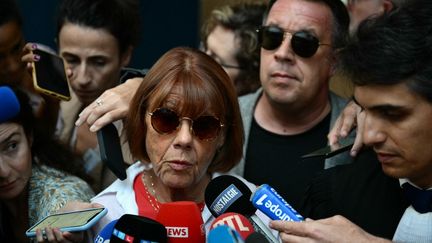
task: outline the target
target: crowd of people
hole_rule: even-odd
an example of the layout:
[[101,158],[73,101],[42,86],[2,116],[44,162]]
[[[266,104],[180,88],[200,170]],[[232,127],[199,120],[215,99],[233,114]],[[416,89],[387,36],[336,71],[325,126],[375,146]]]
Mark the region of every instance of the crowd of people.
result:
[[[106,207],[109,212],[88,231],[70,232],[53,227],[38,228],[34,242],[92,242],[105,227],[126,214],[157,220],[159,210],[166,204],[182,201],[194,202],[201,213],[204,232],[208,234],[216,217],[205,199],[205,190],[213,179],[226,174],[236,176],[252,193],[259,185],[269,184],[307,220],[299,222],[273,220],[259,210],[255,214],[262,225],[255,226],[270,242],[432,242],[432,156],[429,152],[432,91],[432,2],[425,0],[348,0],[345,5],[341,0],[271,0],[267,3],[243,3],[226,5],[214,10],[202,27],[202,47],[177,47],[168,51],[151,67],[129,73],[127,66],[140,37],[139,0],[62,0],[58,11],[57,30],[58,54],[64,61],[72,96],[71,101],[60,101],[33,88],[31,64],[41,59],[33,50],[47,48],[41,43],[26,43],[22,31],[23,23],[15,0],[4,0],[0,7],[0,242],[29,242],[25,232],[30,227],[49,214],[99,207]],[[127,175],[125,180],[117,179],[100,155],[97,134],[104,126],[114,122],[120,142],[123,160],[117,162]],[[353,86],[351,99],[342,98],[330,89],[330,84],[335,78]],[[327,146],[334,148],[339,144],[353,144],[351,151],[342,151],[333,156],[322,154],[305,158],[304,155]]]

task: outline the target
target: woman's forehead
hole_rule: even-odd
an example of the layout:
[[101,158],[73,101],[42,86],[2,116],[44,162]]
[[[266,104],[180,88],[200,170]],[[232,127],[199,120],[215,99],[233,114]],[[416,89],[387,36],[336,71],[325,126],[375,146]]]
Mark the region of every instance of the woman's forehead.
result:
[[149,109],[155,109],[162,106],[174,110],[179,113],[186,116],[196,116],[204,114],[211,114],[213,115],[220,114],[221,111],[217,109],[214,105],[215,102],[207,95],[202,95],[207,92],[200,92],[200,95],[192,95],[191,92],[188,92],[183,88],[177,85],[176,85],[161,99],[158,101],[151,99],[155,102],[150,101]]

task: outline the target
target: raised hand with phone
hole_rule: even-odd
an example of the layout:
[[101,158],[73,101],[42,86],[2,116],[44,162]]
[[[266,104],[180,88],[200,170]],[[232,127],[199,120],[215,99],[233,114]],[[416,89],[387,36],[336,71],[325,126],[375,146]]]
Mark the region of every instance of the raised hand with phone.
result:
[[71,99],[69,83],[64,64],[63,59],[54,53],[51,53],[45,50],[41,49],[31,49],[31,54],[39,57],[39,61],[35,62],[32,62],[32,69],[33,85],[36,90],[45,94],[50,95],[56,98],[67,101]]
[[[90,106],[103,112],[113,102],[120,103],[113,99],[97,99],[101,94],[119,84],[122,69],[128,65],[134,46],[138,43],[140,26],[139,0],[117,0],[103,1],[67,0],[62,2],[59,8],[57,23],[58,56],[64,61],[69,82],[71,94],[70,100],[66,102],[67,96],[51,89],[57,86],[42,86],[37,75],[42,73],[37,70],[39,65],[49,59],[60,60],[38,52],[38,45],[27,44],[26,48],[32,51],[23,57],[23,61],[33,62],[37,87],[44,92],[63,98],[60,104],[60,119],[58,132],[60,140],[71,147],[85,162],[84,168],[89,176],[93,179],[92,187],[97,193],[117,179],[102,160],[100,155],[97,136],[94,130],[90,130],[89,122],[75,126],[75,122],[84,108]],[[124,165],[133,161],[125,152],[125,158],[120,157],[115,163]],[[123,132],[119,130],[118,136]]]

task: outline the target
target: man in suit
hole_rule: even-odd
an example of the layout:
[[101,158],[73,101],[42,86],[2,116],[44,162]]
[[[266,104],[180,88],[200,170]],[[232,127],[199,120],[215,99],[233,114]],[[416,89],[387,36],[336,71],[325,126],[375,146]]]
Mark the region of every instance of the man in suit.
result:
[[[342,52],[340,58],[343,70],[353,81],[355,85],[354,97],[357,104],[361,107],[365,117],[364,130],[362,134],[364,144],[373,149],[382,170],[373,169],[376,164],[372,158],[354,163],[343,168],[336,168],[326,172],[323,176],[327,178],[327,185],[320,190],[317,183],[311,187],[308,203],[312,203],[315,213],[321,206],[322,214],[341,214],[346,217],[336,216],[320,220],[297,223],[274,221],[270,226],[280,231],[283,242],[294,242],[309,239],[331,242],[350,242],[369,241],[382,242],[390,239],[400,242],[432,242],[432,151],[430,147],[432,140],[432,18],[432,2],[425,0],[415,0],[404,5],[398,9],[375,19],[371,19],[361,24],[357,33]],[[382,224],[382,228],[393,229],[394,233],[372,232],[373,226],[378,217]],[[380,205],[380,213],[393,212],[385,216],[377,217],[374,213],[376,204]],[[332,203],[338,198],[343,198],[344,202]],[[383,236],[388,239],[376,237],[372,234]],[[324,192],[328,196],[317,196]],[[388,196],[380,195],[389,192]],[[354,170],[353,167],[362,168]],[[403,191],[403,197],[399,194]]]

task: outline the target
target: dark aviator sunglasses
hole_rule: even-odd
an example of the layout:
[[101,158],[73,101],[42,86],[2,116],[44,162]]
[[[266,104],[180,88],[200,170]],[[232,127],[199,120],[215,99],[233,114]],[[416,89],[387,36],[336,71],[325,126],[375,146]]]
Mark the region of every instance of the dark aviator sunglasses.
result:
[[186,117],[181,117],[174,111],[170,109],[166,108],[156,108],[153,112],[149,112],[151,119],[151,125],[158,133],[163,134],[169,134],[177,130],[182,120],[189,120],[191,123],[191,130],[195,136],[202,140],[211,140],[217,137],[223,125],[218,118],[208,115],[201,116],[195,119],[193,119]]
[[293,33],[288,32],[279,27],[275,26],[263,26],[256,30],[258,34],[258,40],[260,44],[264,49],[269,50],[273,50],[279,47],[282,43],[287,33],[292,36],[291,41],[291,47],[295,54],[301,57],[306,58],[312,57],[318,49],[320,45],[325,45],[330,46],[330,44],[320,43],[317,37],[306,31],[300,31]]

